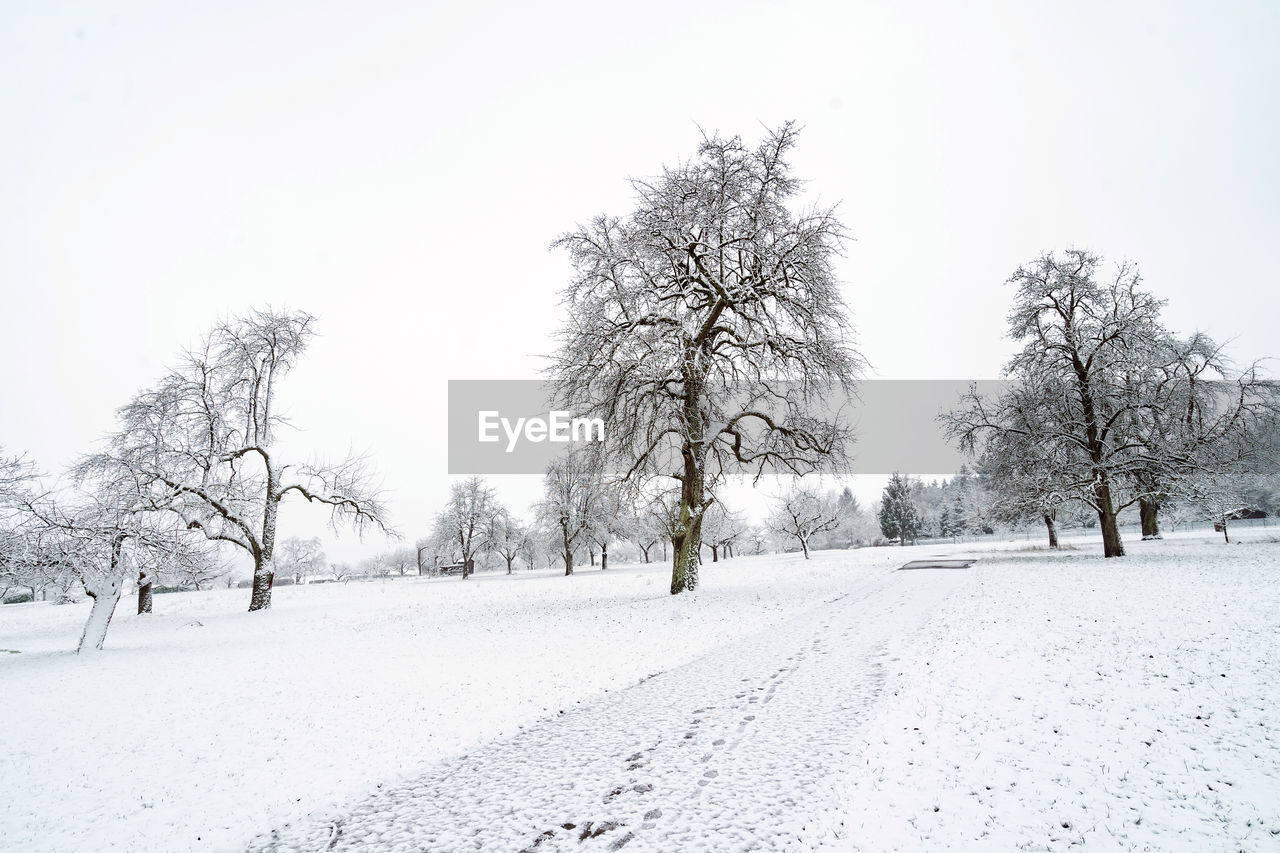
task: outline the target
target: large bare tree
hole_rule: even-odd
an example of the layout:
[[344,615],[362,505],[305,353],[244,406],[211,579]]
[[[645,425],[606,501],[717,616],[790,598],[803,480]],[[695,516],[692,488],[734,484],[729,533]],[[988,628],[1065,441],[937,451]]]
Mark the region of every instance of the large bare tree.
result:
[[602,215],[556,240],[555,246],[567,251],[575,272],[563,296],[567,319],[551,372],[563,407],[607,422],[606,455],[621,479],[639,483],[656,476],[673,477],[680,486],[678,529],[675,533],[671,593],[691,590],[697,586],[702,520],[724,475],[741,471],[781,470],[799,474],[842,460],[848,433],[824,406],[833,385],[846,393],[859,370],[834,265],[847,235],[833,207],[797,207],[801,185],[787,163],[798,129],[788,122],[751,147],[738,137],[705,136],[695,157],[650,180],[632,180],[637,208],[625,217]]
[[984,399],[972,390],[957,410],[942,416],[950,434],[971,453],[987,445],[1001,458],[1003,489],[1020,491],[1022,500],[1047,501],[1046,510],[1066,500],[1078,500],[1097,512],[1106,557],[1124,556],[1117,515],[1126,507],[1140,503],[1145,535],[1155,535],[1158,504],[1182,482],[1199,481],[1201,473],[1228,469],[1251,425],[1274,408],[1274,390],[1254,366],[1230,378],[1218,347],[1202,334],[1180,341],[1161,325],[1162,302],[1144,288],[1136,266],[1126,261],[1107,274],[1101,257],[1079,248],[1045,255],[1017,269],[1009,281],[1016,288],[1009,332],[1023,347],[1005,368],[1012,388],[996,399]]
[[277,440],[285,422],[278,399],[280,384],[304,352],[313,335],[314,317],[302,312],[255,311],[217,325],[199,348],[183,354],[176,368],[154,388],[141,393],[119,411],[121,426],[106,450],[91,459],[102,470],[118,465],[143,480],[151,491],[151,499],[212,541],[229,542],[249,554],[254,564],[250,611],[270,607],[279,504],[291,495],[328,508],[334,529],[346,522],[361,532],[370,525],[392,535],[375,481],[364,458],[352,455],[340,462],[287,462],[277,450]]

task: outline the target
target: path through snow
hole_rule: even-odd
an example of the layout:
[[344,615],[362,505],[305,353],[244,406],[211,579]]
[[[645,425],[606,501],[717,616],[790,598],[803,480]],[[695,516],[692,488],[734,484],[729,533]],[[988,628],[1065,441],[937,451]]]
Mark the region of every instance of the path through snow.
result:
[[599,697],[529,727],[516,736],[435,765],[419,777],[395,785],[342,814],[314,819],[259,836],[248,849],[265,853],[307,850],[449,851],[731,850],[809,850],[839,837],[847,805],[841,801],[841,777],[862,741],[858,728],[884,687],[884,664],[897,659],[895,651],[968,576],[968,571],[925,570],[877,575],[865,585],[797,618],[649,679],[631,689]]

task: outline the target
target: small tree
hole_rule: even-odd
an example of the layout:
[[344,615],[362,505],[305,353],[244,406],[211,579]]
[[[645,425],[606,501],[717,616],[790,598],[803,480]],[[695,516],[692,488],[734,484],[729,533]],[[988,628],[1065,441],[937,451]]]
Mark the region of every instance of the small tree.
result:
[[901,545],[905,546],[908,539],[914,539],[918,535],[920,527],[920,516],[911,498],[911,487],[910,478],[895,471],[883,492],[878,517],[882,534],[889,539],[899,539]]
[[800,545],[806,560],[810,558],[809,549],[810,540],[817,534],[836,529],[840,519],[840,509],[837,502],[828,496],[821,495],[815,488],[795,488],[782,497],[769,520],[769,526],[776,533],[782,536],[796,539]]
[[388,559],[392,570],[402,577],[411,572],[417,572],[417,554],[415,548],[402,547],[388,551]]
[[464,580],[471,574],[475,556],[488,547],[488,535],[491,531],[494,520],[505,511],[497,499],[496,494],[479,475],[451,485],[450,498],[444,510],[437,516],[433,538],[440,546],[447,546],[449,542],[456,548],[463,566],[462,576]]
[[518,557],[525,551],[529,543],[530,531],[520,520],[504,510],[493,518],[487,538],[491,549],[506,561],[507,575],[513,574],[513,566]]
[[539,517],[546,526],[556,532],[566,576],[574,574],[574,552],[590,541],[592,525],[598,522],[602,487],[598,462],[588,450],[575,449],[551,463],[544,478],[544,496],[537,509]]
[[276,557],[277,571],[292,579],[294,584],[302,584],[309,578],[323,571],[327,563],[326,556],[320,539],[316,536],[306,540],[296,537],[291,537],[282,541]]
[[361,561],[360,566],[361,574],[370,579],[384,579],[390,576],[393,570],[393,565],[389,555],[385,552],[375,554]]
[[704,520],[703,535],[703,542],[712,549],[712,562],[718,562],[721,555],[731,558],[734,545],[746,530],[746,525],[741,516],[727,509],[722,502],[718,502],[711,507]]

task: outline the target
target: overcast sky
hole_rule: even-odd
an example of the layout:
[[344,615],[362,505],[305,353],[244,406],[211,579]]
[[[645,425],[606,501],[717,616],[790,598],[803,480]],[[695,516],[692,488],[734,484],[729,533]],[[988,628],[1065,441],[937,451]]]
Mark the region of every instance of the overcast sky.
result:
[[[837,202],[855,239],[841,268],[861,347],[878,378],[993,378],[1013,349],[1004,337],[1008,276],[1021,261],[1070,244],[1138,261],[1151,288],[1169,300],[1168,324],[1232,339],[1240,360],[1277,353],[1276,254],[1280,236],[1280,3],[656,3],[239,3],[3,3],[0,11],[0,443],[56,471],[112,427],[114,411],[222,315],[269,304],[317,313],[322,336],[282,391],[302,449],[368,450],[385,477],[397,523],[410,538],[423,534],[447,493],[444,410],[447,379],[535,377],[559,320],[557,297],[569,268],[547,243],[594,213],[629,210],[628,176],[644,177],[695,151],[700,127],[757,139],[763,126],[794,118],[805,126],[793,163],[815,197]],[[537,493],[537,477],[498,484],[519,510]]]

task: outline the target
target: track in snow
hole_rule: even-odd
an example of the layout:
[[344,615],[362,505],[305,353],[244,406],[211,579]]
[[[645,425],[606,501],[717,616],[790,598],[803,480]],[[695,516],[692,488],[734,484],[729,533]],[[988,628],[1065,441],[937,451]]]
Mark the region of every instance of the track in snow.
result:
[[928,569],[879,576],[868,586],[835,598],[797,618],[619,692],[606,695],[528,727],[520,734],[428,767],[422,775],[396,784],[339,815],[306,821],[259,836],[248,848],[256,853],[296,851],[583,851],[808,850],[840,838],[843,818],[856,805],[843,802],[839,780],[857,748],[859,723],[881,695],[885,662],[893,659],[897,642],[915,631],[946,596],[964,582],[968,573]]

